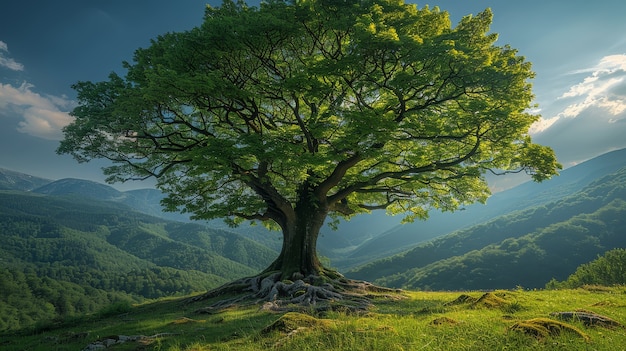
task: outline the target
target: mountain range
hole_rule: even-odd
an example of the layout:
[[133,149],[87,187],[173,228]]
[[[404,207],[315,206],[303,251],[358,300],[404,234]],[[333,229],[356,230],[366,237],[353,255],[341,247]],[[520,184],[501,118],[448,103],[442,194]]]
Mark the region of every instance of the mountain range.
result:
[[[518,285],[533,288],[543,287],[551,279],[563,280],[573,272],[573,268],[590,261],[609,250],[626,247],[626,167],[622,167],[611,173],[605,174],[601,171],[606,164],[611,171],[617,163],[610,162],[622,157],[622,153],[614,153],[591,161],[566,175],[561,183],[546,188],[545,192],[529,193],[535,197],[521,196],[526,185],[514,192],[527,205],[524,209],[511,211],[506,214],[422,243],[404,252],[367,263],[346,273],[349,277],[372,281],[381,285],[414,289],[457,290],[512,288]],[[598,170],[597,175],[604,174],[596,178],[587,176],[592,168]]]
[[[373,260],[386,257],[406,251],[419,244],[440,236],[484,222],[508,213],[551,202],[580,190],[597,178],[615,171],[626,165],[626,148],[607,153],[565,170],[557,177],[542,183],[528,182],[511,189],[493,194],[485,204],[473,204],[455,212],[445,212],[431,211],[428,220],[400,225],[401,216],[388,216],[382,211],[374,211],[370,214],[360,215],[347,222],[342,220],[337,231],[326,226],[322,229],[318,243],[320,254],[330,259],[333,266],[341,270],[350,270]],[[142,189],[121,192],[108,185],[80,179],[64,179],[52,181],[6,170],[0,169],[0,189],[21,190],[50,195],[62,195],[75,194],[95,200],[112,201],[127,205],[136,210],[143,213],[174,221],[191,222],[187,215],[163,211],[160,202],[164,195],[158,189]],[[230,228],[219,219],[208,222],[196,222],[213,228],[237,233],[268,247],[273,250],[279,250],[281,245],[281,233],[266,230],[263,226],[251,226],[243,225],[237,228]]]
[[[552,202],[575,193],[599,178],[616,171],[626,166],[626,148],[604,154],[562,171],[560,175],[548,181],[538,183],[529,181],[511,189],[493,194],[485,204],[473,204],[455,212],[443,212],[431,211],[428,220],[404,224],[400,224],[400,218],[386,216],[383,211],[374,212],[370,215],[363,215],[350,222],[342,223],[335,234],[326,228],[324,232],[326,237],[334,235],[345,238],[344,242],[358,242],[352,246],[344,246],[338,245],[331,248],[324,246],[324,238],[320,241],[326,255],[330,257],[335,266],[343,270],[349,270],[376,259],[383,258],[408,250],[417,245],[446,234],[476,225],[509,213]],[[362,228],[379,228],[386,227],[390,229],[372,235],[371,230]],[[335,243],[341,242],[335,239]]]

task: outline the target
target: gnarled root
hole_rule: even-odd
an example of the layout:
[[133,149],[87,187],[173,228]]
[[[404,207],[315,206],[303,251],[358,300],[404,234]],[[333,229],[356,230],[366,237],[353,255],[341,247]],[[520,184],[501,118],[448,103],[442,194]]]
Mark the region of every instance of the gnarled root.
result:
[[353,312],[360,311],[366,311],[372,304],[371,299],[375,293],[398,293],[398,290],[379,287],[366,282],[349,280],[340,276],[331,278],[313,275],[292,281],[288,280],[280,280],[281,276],[280,271],[263,275],[241,279],[190,299],[190,303],[222,296],[226,296],[208,307],[196,311],[200,313],[213,313],[229,307],[255,304],[259,304],[263,310],[280,312],[295,311],[303,311],[320,312],[339,309]]

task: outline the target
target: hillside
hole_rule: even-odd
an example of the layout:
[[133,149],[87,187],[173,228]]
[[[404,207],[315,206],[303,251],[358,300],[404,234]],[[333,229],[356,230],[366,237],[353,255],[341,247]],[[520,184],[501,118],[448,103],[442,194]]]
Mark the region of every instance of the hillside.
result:
[[[488,199],[486,204],[474,204],[466,207],[461,211],[441,213],[436,211],[432,211],[428,220],[401,225],[397,225],[387,231],[366,237],[367,240],[348,249],[338,250],[337,255],[329,254],[336,266],[345,269],[352,269],[369,261],[390,256],[407,250],[419,244],[454,231],[471,227],[509,213],[553,202],[582,190],[586,186],[600,178],[616,171],[626,166],[626,148],[607,153],[562,171],[560,175],[542,183],[528,182],[511,189],[494,194]],[[349,230],[354,229],[363,235],[365,226],[351,227],[350,223],[341,224],[338,233],[326,233],[327,237],[333,235],[345,238],[350,238]],[[383,212],[379,211],[372,214],[370,221],[374,223],[380,222],[375,226],[389,225],[390,220],[399,222],[400,218],[386,217]],[[364,222],[368,221],[367,218],[356,218]]]
[[512,213],[473,227],[421,244],[407,252],[370,263],[347,273],[349,277],[373,281],[387,286],[439,290],[511,288],[520,285],[526,287],[542,287],[552,278],[563,280],[580,265],[613,248],[626,247],[626,237],[622,236],[626,224],[626,168],[597,180],[576,193],[551,203]]
[[3,278],[0,287],[0,329],[11,328],[56,315],[91,312],[110,302],[121,299],[138,301],[143,299],[182,294],[210,289],[236,278],[254,274],[269,264],[277,253],[237,234],[207,228],[197,224],[172,222],[133,211],[129,207],[111,202],[101,202],[76,196],[59,197],[12,191],[0,191],[0,268]]

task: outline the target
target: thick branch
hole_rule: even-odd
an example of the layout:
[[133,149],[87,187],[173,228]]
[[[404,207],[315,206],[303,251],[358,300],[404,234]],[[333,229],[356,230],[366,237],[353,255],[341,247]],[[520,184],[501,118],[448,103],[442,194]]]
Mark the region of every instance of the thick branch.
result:
[[328,202],[332,204],[345,198],[349,195],[360,190],[364,190],[376,185],[379,182],[386,179],[394,179],[401,180],[406,179],[407,176],[411,176],[411,180],[413,180],[415,175],[431,172],[438,170],[450,170],[456,166],[466,161],[474,155],[476,154],[480,145],[480,135],[477,136],[475,143],[472,149],[463,156],[444,162],[434,161],[427,165],[418,167],[410,167],[403,170],[397,171],[382,172],[369,178],[368,181],[358,182],[339,190],[328,198]]
[[[272,219],[282,227],[286,225],[287,217],[293,217],[293,209],[289,201],[280,194],[273,185],[266,180],[256,176],[249,171],[244,170],[236,164],[233,164],[233,168],[237,174],[241,175],[244,179],[244,181],[254,192],[260,196],[267,205],[267,213],[260,215],[237,215],[246,219]],[[254,218],[246,218],[248,217],[256,217]]]
[[345,175],[348,170],[353,167],[360,162],[363,158],[361,154],[357,153],[347,159],[339,162],[329,177],[325,179],[325,180],[316,187],[315,192],[319,197],[324,196],[334,187],[338,184]]
[[294,116],[302,132],[306,139],[307,143],[307,148],[310,153],[317,153],[317,142],[305,124],[300,115],[300,102],[298,96],[293,96],[294,101],[295,105],[287,104],[292,108]]

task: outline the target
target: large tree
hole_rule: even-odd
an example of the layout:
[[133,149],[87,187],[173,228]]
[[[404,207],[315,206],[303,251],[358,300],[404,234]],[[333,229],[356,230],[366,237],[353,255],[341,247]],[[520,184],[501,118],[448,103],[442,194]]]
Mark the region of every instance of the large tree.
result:
[[497,35],[489,32],[491,10],[465,17],[453,28],[447,13],[394,0],[268,0],[257,8],[227,0],[219,8],[207,7],[202,26],[185,32],[164,34],[152,41],[150,47],[136,50],[133,63],[123,63],[127,73],[123,77],[113,73],[107,81],[76,83],[79,105],[73,112],[74,122],[67,127],[58,152],[72,154],[79,162],[101,157],[114,162],[104,170],[110,182],[156,177],[158,187],[168,195],[164,203],[168,209],[190,212],[197,219],[225,218],[236,224],[246,220],[266,222],[283,231],[282,252],[265,272],[279,272],[273,280],[333,274],[321,265],[316,252],[318,234],[327,217],[344,218],[377,209],[406,214],[408,220],[425,217],[429,209],[452,210],[464,204],[485,200],[489,194],[484,173],[529,172],[537,182],[553,176],[559,167],[552,149],[532,143],[527,130],[540,117],[532,114],[531,65],[510,46],[496,46]]

